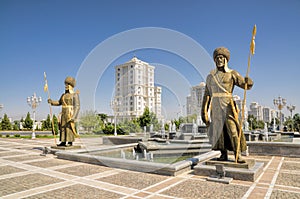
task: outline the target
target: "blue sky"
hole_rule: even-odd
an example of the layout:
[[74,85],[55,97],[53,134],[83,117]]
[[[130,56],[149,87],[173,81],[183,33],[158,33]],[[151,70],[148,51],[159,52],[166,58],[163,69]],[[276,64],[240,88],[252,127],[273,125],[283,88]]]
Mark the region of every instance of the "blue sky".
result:
[[[98,112],[112,113],[109,103],[113,94],[114,76],[114,66],[130,60],[135,54],[139,59],[155,64],[158,80],[157,84],[163,87],[163,111],[170,119],[182,114],[185,95],[189,93],[187,85],[196,85],[205,80],[207,71],[214,68],[213,63],[208,58],[216,47],[227,46],[231,52],[230,67],[245,75],[253,25],[257,24],[256,47],[256,52],[251,61],[250,77],[254,80],[255,85],[251,91],[247,92],[247,103],[255,101],[264,106],[274,108],[272,101],[280,95],[287,99],[288,104],[296,105],[296,112],[300,112],[300,101],[299,82],[300,66],[298,61],[300,41],[299,37],[300,33],[300,0],[234,1],[169,0],[159,1],[129,0],[125,1],[109,0],[95,1],[67,0],[63,1],[47,0],[42,1],[36,0],[0,0],[0,65],[1,69],[0,78],[0,104],[5,105],[0,113],[0,117],[5,113],[14,120],[18,120],[32,109],[26,104],[26,98],[34,93],[42,97],[43,101],[37,109],[37,115],[39,119],[45,118],[49,112],[49,108],[46,102],[47,94],[43,92],[44,81],[42,73],[47,72],[49,88],[52,99],[58,99],[64,91],[64,80],[66,76],[80,77],[87,61],[94,55],[100,60],[94,61],[96,65],[107,59],[109,53],[115,53],[124,46],[137,43],[139,39],[127,41],[121,40],[108,50],[102,47],[124,33],[131,33],[138,29],[147,32],[149,27],[183,36],[180,40],[170,40],[177,47],[187,45],[186,41],[192,41],[203,49],[203,63],[200,61],[197,67],[179,53],[169,52],[161,48],[141,48],[130,51],[123,51],[113,57],[107,65],[98,66],[104,70],[101,74],[95,73],[97,79],[91,89],[94,95],[93,105],[82,96],[82,111],[91,107]],[[78,85],[77,89],[83,93],[90,88]],[[157,42],[163,43],[174,37],[166,37]],[[237,88],[235,93],[242,96],[242,90]],[[151,39],[150,44],[156,39],[151,36],[143,39]],[[58,113],[61,108],[53,107],[54,112]],[[85,82],[93,82],[88,76]],[[284,112],[289,114],[285,107]]]

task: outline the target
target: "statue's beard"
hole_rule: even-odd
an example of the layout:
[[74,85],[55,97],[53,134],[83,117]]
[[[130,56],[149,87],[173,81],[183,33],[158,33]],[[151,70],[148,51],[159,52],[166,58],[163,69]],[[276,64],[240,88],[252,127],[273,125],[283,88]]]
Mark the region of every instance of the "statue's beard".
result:
[[69,90],[65,90],[65,93],[70,93]]

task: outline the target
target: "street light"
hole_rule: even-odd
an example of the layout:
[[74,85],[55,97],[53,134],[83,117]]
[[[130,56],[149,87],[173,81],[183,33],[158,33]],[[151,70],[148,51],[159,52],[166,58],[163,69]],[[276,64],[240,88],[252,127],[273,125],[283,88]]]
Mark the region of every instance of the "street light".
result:
[[296,106],[292,105],[288,106],[287,105],[287,109],[291,112],[291,119],[292,117],[292,112],[295,110]]
[[250,119],[249,117],[251,129],[253,132],[253,118],[251,117]]
[[4,106],[2,105],[4,104],[0,104],[0,112]]
[[288,106],[287,107],[287,108],[290,112],[291,113],[292,127],[292,131],[294,131],[293,117],[292,112],[295,110],[296,106],[292,105]]
[[2,105],[4,104],[0,104],[0,112],[2,110],[4,106]]
[[42,98],[41,97],[37,97],[35,92],[31,97],[27,97],[27,101],[28,105],[32,108],[33,112],[33,126],[32,135],[32,139],[35,139],[35,115],[37,106],[39,105],[42,100]]
[[285,99],[280,96],[279,95],[278,99],[274,99],[273,102],[274,104],[278,109],[280,113],[280,119],[279,117],[280,125],[280,130],[282,130],[282,115],[281,111],[286,104],[286,99]]
[[115,99],[112,101],[111,102],[111,106],[113,110],[114,114],[114,136],[117,136],[117,128],[116,124],[117,126],[116,117],[118,109],[118,107],[120,104],[120,102]]

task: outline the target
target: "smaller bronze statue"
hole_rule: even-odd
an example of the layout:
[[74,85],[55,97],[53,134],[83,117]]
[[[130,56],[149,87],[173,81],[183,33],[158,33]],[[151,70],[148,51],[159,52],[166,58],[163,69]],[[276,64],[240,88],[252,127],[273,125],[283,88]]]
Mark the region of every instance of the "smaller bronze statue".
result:
[[53,106],[62,106],[62,109],[60,117],[60,142],[62,142],[56,146],[72,146],[75,139],[78,135],[75,123],[77,120],[79,114],[80,106],[79,93],[78,91],[74,92],[74,88],[76,84],[75,78],[71,77],[67,77],[65,80],[65,93],[63,94],[62,95],[58,101],[54,101],[50,99],[48,99],[48,103],[49,103]]
[[[212,150],[221,150],[221,157],[217,160],[224,161],[228,161],[228,155],[227,151],[234,151],[238,163],[245,163],[245,161],[242,157],[240,152],[245,151],[246,149],[246,141],[243,133],[240,128],[240,124],[238,114],[238,109],[233,99],[232,93],[235,86],[237,86],[243,89],[251,89],[253,85],[253,81],[249,77],[244,78],[236,71],[228,68],[227,64],[230,58],[230,53],[228,49],[224,47],[222,47],[215,49],[213,56],[216,67],[216,69],[212,70],[207,77],[205,91],[203,101],[201,114],[203,122],[208,126],[208,134],[209,140],[212,145]],[[209,119],[208,115],[209,108],[211,121]],[[239,137],[239,131],[241,134]]]

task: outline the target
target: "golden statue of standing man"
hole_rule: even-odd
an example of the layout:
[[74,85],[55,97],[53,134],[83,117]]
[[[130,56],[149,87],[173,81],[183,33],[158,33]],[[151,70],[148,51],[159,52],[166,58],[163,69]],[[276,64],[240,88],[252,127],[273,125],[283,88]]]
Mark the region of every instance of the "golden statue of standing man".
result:
[[[228,49],[224,47],[219,47],[214,50],[213,57],[216,67],[207,77],[205,91],[203,101],[201,114],[203,122],[208,126],[208,136],[213,150],[219,150],[221,151],[220,161],[228,161],[228,151],[234,151],[235,156],[238,163],[245,163],[245,161],[242,157],[240,152],[245,151],[246,149],[246,141],[243,132],[242,133],[238,113],[238,109],[233,99],[232,93],[235,86],[237,86],[243,89],[251,89],[253,85],[253,81],[250,78],[241,76],[237,71],[233,70],[228,67],[228,62],[230,58],[230,53]],[[210,116],[211,120],[209,120],[208,113],[210,109]]]
[[75,139],[78,135],[75,123],[78,117],[80,108],[79,92],[78,91],[74,92],[74,88],[76,84],[75,78],[71,77],[67,77],[65,80],[65,93],[63,94],[62,95],[58,101],[54,101],[50,99],[48,99],[48,103],[52,105],[53,106],[62,106],[62,110],[60,118],[60,144],[56,145],[58,146],[72,146]]

